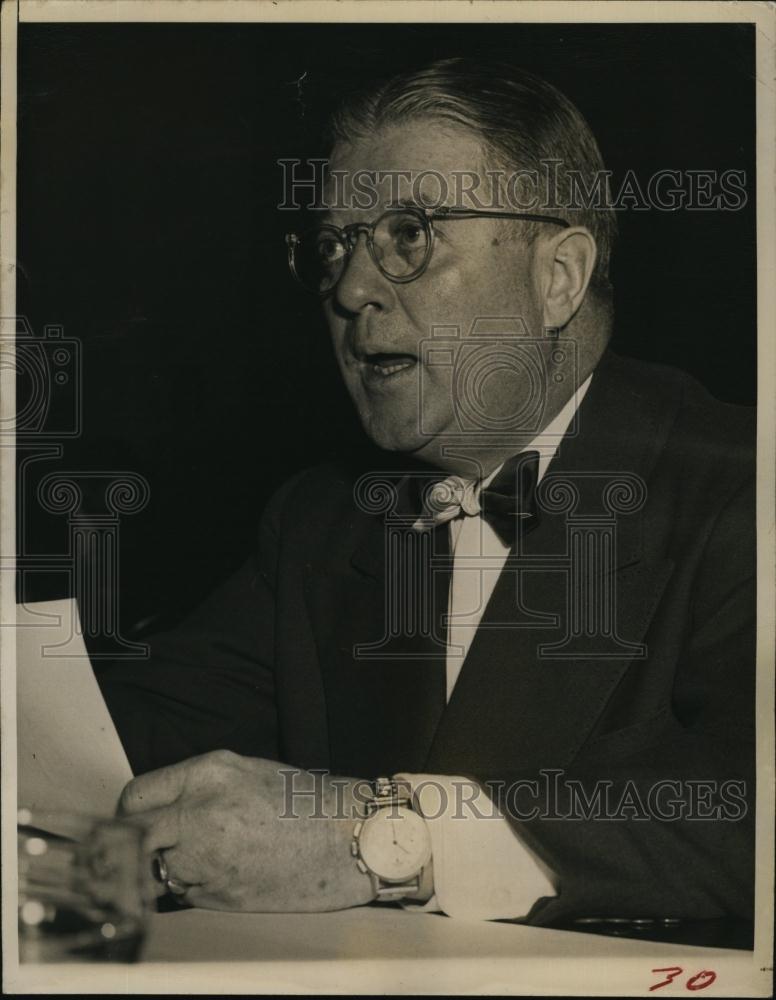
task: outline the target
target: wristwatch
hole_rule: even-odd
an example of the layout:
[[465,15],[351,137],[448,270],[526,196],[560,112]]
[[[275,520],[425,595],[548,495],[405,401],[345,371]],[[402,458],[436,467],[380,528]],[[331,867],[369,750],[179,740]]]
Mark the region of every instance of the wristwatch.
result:
[[374,781],[371,794],[366,803],[366,817],[355,825],[351,847],[351,852],[360,870],[370,876],[377,900],[388,901],[420,895],[425,892],[431,896],[430,876],[431,842],[425,819],[413,810],[410,795],[401,791],[398,784],[389,778],[379,778]]

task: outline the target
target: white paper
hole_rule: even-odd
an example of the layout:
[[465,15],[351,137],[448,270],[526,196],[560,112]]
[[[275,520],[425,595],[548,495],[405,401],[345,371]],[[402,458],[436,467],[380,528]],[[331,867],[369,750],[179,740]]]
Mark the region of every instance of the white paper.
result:
[[17,606],[18,805],[34,811],[78,813],[102,818],[113,815],[122,789],[132,776],[129,764],[92,670],[81,632],[75,601],[64,600]]

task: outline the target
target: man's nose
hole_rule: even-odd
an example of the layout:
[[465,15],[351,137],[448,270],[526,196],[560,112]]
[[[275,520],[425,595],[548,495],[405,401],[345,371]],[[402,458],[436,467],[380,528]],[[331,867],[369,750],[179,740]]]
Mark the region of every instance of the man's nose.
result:
[[341,307],[351,313],[357,313],[370,305],[382,309],[389,308],[394,292],[391,284],[381,272],[372,258],[367,245],[367,237],[365,233],[359,233],[357,239],[335,291],[336,300]]

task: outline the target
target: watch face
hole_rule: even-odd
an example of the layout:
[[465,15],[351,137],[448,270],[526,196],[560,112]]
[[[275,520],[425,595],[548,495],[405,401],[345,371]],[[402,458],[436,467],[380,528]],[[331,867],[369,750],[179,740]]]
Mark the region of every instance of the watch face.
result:
[[359,839],[359,852],[364,863],[376,876],[387,881],[400,882],[417,875],[430,859],[431,849],[429,834],[424,820],[416,813],[404,807],[389,806],[376,812],[365,821]]

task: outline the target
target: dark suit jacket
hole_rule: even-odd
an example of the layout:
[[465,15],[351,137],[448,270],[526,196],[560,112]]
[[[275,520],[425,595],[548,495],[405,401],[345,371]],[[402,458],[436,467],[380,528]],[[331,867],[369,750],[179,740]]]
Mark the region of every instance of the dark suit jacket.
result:
[[[682,918],[751,917],[753,888],[754,750],[754,412],[716,402],[691,378],[675,370],[630,361],[606,354],[578,413],[577,432],[566,437],[547,472],[575,482],[580,501],[570,513],[547,501],[539,525],[522,540],[520,558],[537,560],[535,571],[522,574],[519,611],[515,572],[502,572],[447,707],[444,703],[444,647],[423,634],[397,635],[371,660],[354,656],[354,644],[376,642],[384,633],[388,592],[401,576],[401,561],[386,574],[386,519],[358,508],[352,495],[359,470],[329,466],[308,470],[283,487],[269,504],[261,523],[257,553],[180,628],[153,639],[151,661],[113,666],[101,673],[102,688],[136,773],[219,747],[365,778],[404,770],[466,775],[506,785],[555,768],[593,793],[595,780],[610,782],[614,797],[635,792],[644,803],[656,781],[744,781],[745,816],[711,819],[537,819],[518,823],[520,833],[560,875],[560,896],[538,901],[528,921],[548,925],[582,915],[666,916]],[[603,574],[617,601],[609,645],[578,646],[572,659],[539,648],[563,640],[576,583],[562,559],[568,554],[570,517],[601,512],[601,476],[625,473],[646,485],[645,501],[634,512],[618,514],[613,572]],[[725,792],[702,793],[701,808],[725,805]],[[563,783],[554,809],[562,816],[570,802]],[[445,530],[432,535],[443,558]]]

